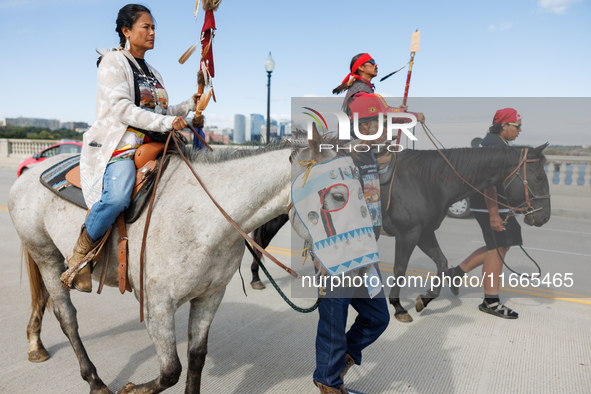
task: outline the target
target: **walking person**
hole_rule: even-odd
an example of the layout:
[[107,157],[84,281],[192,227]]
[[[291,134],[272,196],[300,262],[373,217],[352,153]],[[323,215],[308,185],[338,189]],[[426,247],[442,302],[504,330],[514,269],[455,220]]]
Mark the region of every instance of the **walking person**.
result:
[[[482,265],[484,281],[484,301],[478,307],[483,312],[506,319],[518,319],[518,313],[502,304],[499,297],[500,277],[502,271],[504,258],[510,247],[522,245],[521,227],[509,209],[496,202],[507,205],[507,201],[501,196],[503,189],[501,184],[485,189],[484,193],[488,199],[477,193],[470,197],[470,208],[481,228],[486,246],[480,247],[473,252],[459,265],[448,270],[447,275],[451,277],[463,276],[478,266]],[[480,143],[482,147],[496,146],[505,148],[509,147],[509,142],[515,140],[519,135],[522,124],[521,117],[514,108],[505,108],[497,111],[494,116],[493,121],[488,133]],[[507,220],[505,225],[503,219]]]
[[[363,350],[376,341],[388,326],[390,317],[383,288],[371,288],[366,281],[361,287],[338,287],[324,297],[318,307],[319,317],[316,340],[316,368],[313,375],[314,384],[319,388],[321,393],[347,393],[343,380],[350,367],[361,364]],[[382,97],[374,93],[374,87],[371,81],[377,74],[377,63],[368,53],[356,55],[350,62],[350,72],[339,87],[332,91],[337,94],[348,90],[343,105],[343,110],[353,121],[353,113],[357,113],[359,120],[359,132],[365,135],[374,135],[378,129],[378,112],[405,112],[405,108],[389,108]],[[377,162],[373,151],[357,152],[352,157],[358,169],[362,190],[373,225],[376,241],[379,236],[381,225],[381,212],[380,189]],[[346,328],[347,320],[350,305],[358,314],[348,332]],[[370,277],[381,277],[377,263],[370,268]],[[374,141],[377,145],[385,142],[385,134]],[[424,122],[424,114],[417,114],[417,120]],[[356,140],[351,143],[355,145],[364,141]]]

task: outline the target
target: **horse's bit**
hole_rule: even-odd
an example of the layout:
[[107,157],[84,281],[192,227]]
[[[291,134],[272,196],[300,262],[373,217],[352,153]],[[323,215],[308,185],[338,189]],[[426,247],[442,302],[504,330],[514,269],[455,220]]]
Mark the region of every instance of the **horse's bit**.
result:
[[[542,207],[535,209],[531,204],[531,200],[545,199],[549,199],[551,195],[545,195],[537,196],[528,185],[526,168],[528,162],[533,162],[540,161],[540,158],[534,159],[527,159],[527,155],[529,148],[525,148],[523,152],[523,156],[518,165],[505,179],[502,183],[503,188],[506,192],[507,187],[517,178],[521,180],[524,186],[525,202],[516,207],[508,207],[514,211],[524,213],[524,215],[532,214],[537,211],[542,210]],[[523,178],[521,175],[519,170],[523,165]],[[525,208],[521,207],[526,204]],[[530,200],[530,193],[532,197]],[[505,205],[500,203],[498,204]]]

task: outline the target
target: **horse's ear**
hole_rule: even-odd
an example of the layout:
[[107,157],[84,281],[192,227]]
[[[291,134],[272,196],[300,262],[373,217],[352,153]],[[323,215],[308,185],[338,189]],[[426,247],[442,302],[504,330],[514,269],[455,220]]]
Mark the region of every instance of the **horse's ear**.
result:
[[320,155],[320,145],[325,142],[324,141],[322,137],[319,133],[316,127],[316,126],[315,122],[311,125],[313,126],[312,131],[312,138],[309,142],[309,147],[311,151],[312,159],[318,158]]
[[549,142],[532,149],[530,152],[530,154],[534,157],[538,157],[544,149],[545,149],[549,146]]

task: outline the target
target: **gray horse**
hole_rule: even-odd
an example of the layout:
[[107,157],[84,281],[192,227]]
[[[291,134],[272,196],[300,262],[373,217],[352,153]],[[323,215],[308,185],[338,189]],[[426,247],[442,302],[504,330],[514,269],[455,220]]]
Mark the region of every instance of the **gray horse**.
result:
[[[120,393],[158,393],[177,383],[181,373],[181,364],[177,354],[174,330],[174,314],[183,303],[190,302],[186,392],[195,393],[200,391],[201,375],[207,351],[207,339],[210,326],[229,282],[239,266],[244,252],[244,239],[224,218],[207,196],[180,157],[174,154],[161,178],[148,232],[145,262],[144,283],[146,327],[157,351],[160,364],[160,374],[155,380],[139,385],[128,383]],[[9,211],[27,257],[32,294],[32,314],[27,330],[30,347],[28,352],[30,361],[45,361],[49,356],[40,339],[43,314],[49,300],[53,301],[53,309],[64,333],[68,337],[79,360],[82,377],[90,384],[90,393],[110,393],[87,354],[79,336],[76,312],[67,289],[62,287],[59,278],[66,268],[64,258],[71,251],[85,217],[85,210],[63,200],[41,185],[39,179],[41,173],[65,157],[56,157],[34,167],[15,182],[9,194]],[[294,150],[284,145],[254,151],[209,153],[192,155],[190,161],[206,186],[217,201],[244,231],[250,232],[285,211],[288,204],[291,177],[290,159],[296,172],[301,171],[298,161],[312,157],[307,149]],[[129,280],[135,295],[139,299],[139,257],[146,216],[146,212],[135,222],[128,226],[129,248]],[[105,284],[117,287],[117,247],[118,232],[115,225],[110,242],[110,261]],[[101,257],[92,277],[97,281],[105,263]],[[319,162],[331,158],[335,153],[313,158]],[[316,137],[311,143],[313,151],[319,142]]]

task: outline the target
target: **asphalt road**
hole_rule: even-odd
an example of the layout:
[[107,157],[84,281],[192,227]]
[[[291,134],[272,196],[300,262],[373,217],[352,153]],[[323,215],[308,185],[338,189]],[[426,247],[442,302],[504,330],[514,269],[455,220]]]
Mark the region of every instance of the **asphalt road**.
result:
[[[482,294],[480,289],[462,289],[460,297],[453,297],[448,289],[421,314],[412,309],[419,289],[404,288],[401,294],[402,301],[416,321],[404,325],[393,320],[383,336],[365,352],[363,365],[353,368],[347,377],[347,387],[366,393],[474,393],[510,392],[547,393],[591,393],[591,289],[588,285],[591,274],[591,221],[552,217],[549,223],[540,228],[523,227],[525,249],[551,277],[570,275],[573,286],[506,286],[502,293],[503,301],[520,313],[520,319],[510,321],[483,314],[477,310]],[[203,374],[202,391],[208,393],[315,393],[311,378],[314,367],[314,343],[317,314],[299,314],[290,309],[270,286],[261,292],[248,289],[250,259],[244,257],[242,269],[246,282],[248,297],[243,296],[239,275],[234,276],[213,323],[209,339],[209,352]],[[45,314],[42,338],[52,358],[43,363],[34,364],[27,361],[26,325],[30,314],[30,299],[26,274],[20,263],[19,241],[6,209],[8,190],[15,178],[13,170],[0,169],[0,323],[2,350],[0,361],[0,393],[88,393],[88,386],[80,377],[77,359],[51,311]],[[138,318],[138,304],[132,295],[121,296],[116,289],[108,288],[100,295],[71,292],[77,309],[81,335],[87,350],[100,375],[112,391],[118,390],[128,381],[139,383],[155,378],[158,372],[156,353],[144,327]],[[440,244],[451,265],[456,265],[472,251],[483,244],[478,226],[473,219],[453,219],[447,218],[437,233]],[[286,225],[268,250],[283,262],[297,269],[309,269],[309,262],[303,268],[296,252],[300,246],[291,242],[290,230]],[[178,310],[176,330],[179,354],[185,372],[188,310],[186,305]],[[418,249],[413,254],[407,274],[425,277],[435,265]],[[382,237],[379,243],[384,278],[390,273],[393,256],[394,239]],[[516,249],[509,252],[507,262],[517,272],[530,272],[535,268],[522,251]],[[289,290],[289,279],[279,268],[267,265],[281,286]],[[178,384],[165,392],[184,393],[184,371]],[[313,299],[297,299],[302,306],[312,305]]]

